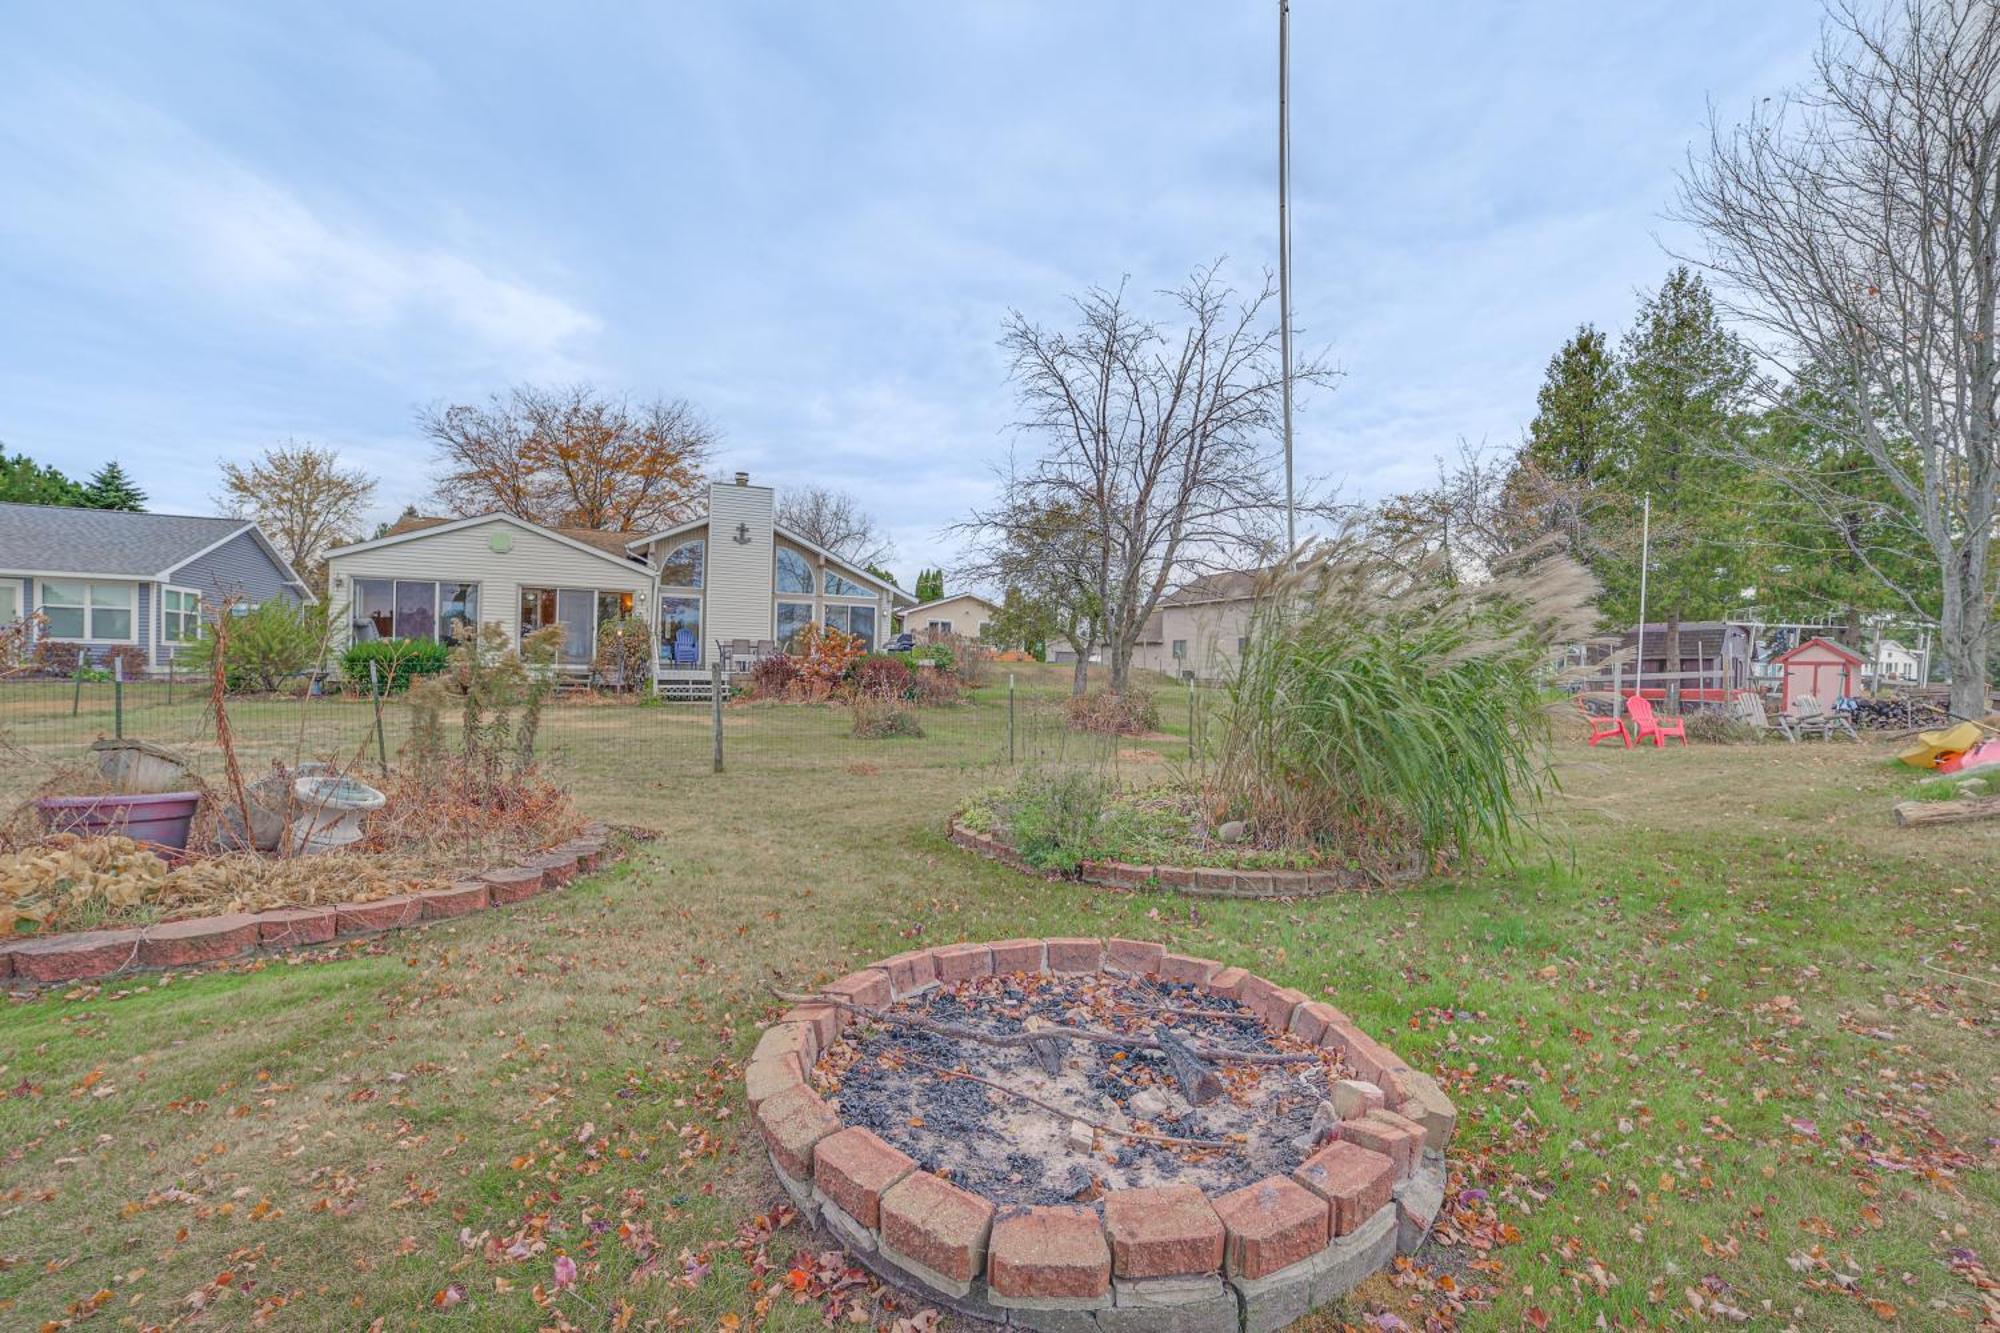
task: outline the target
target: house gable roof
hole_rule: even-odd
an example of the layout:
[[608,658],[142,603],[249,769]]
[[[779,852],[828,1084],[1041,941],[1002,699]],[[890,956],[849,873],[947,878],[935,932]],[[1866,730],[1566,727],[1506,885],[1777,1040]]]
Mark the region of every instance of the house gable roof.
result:
[[1818,646],[1832,651],[1843,658],[1855,664],[1862,664],[1864,660],[1861,655],[1833,641],[1816,636],[1806,640],[1795,647],[1773,658],[1774,662],[1783,663],[1813,647]]
[[0,503],[0,568],[26,573],[95,576],[164,582],[178,568],[245,533],[249,533],[289,583],[304,591],[304,585],[254,522],[233,517],[174,515],[10,503]]
[[1270,567],[1246,570],[1224,570],[1196,577],[1161,599],[1161,605],[1177,606],[1209,602],[1250,600],[1255,598],[1262,582],[1271,572]]
[[999,604],[977,593],[961,592],[914,604],[904,609],[904,615],[915,615],[935,607],[956,601],[967,600],[976,602],[990,611],[997,613],[1002,609]]
[[[890,581],[883,580],[862,567],[824,548],[782,525],[773,523],[774,535],[835,565],[858,581],[867,583],[892,595],[892,603],[899,599],[905,612],[916,603],[916,598]],[[649,546],[706,526],[709,520],[705,513],[668,528],[632,537],[625,545],[628,550]]]
[[498,521],[510,524],[627,568],[652,572],[648,561],[632,557],[627,549],[633,534],[584,529],[550,527],[499,511],[454,519],[416,518],[400,520],[381,537],[336,548],[329,553],[329,558],[415,541],[484,523]]

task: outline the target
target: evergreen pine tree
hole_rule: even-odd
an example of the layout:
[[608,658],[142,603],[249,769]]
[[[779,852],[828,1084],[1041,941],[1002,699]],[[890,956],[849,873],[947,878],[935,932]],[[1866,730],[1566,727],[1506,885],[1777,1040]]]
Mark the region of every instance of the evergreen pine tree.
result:
[[81,503],[86,507],[108,510],[143,512],[147,496],[129,477],[115,459],[100,467],[83,487]]
[[1522,455],[1553,476],[1592,486],[1627,460],[1620,408],[1622,374],[1605,334],[1585,323],[1550,361]]
[[944,595],[944,578],[942,569],[923,569],[918,573],[914,594],[919,602],[927,602],[941,599]]

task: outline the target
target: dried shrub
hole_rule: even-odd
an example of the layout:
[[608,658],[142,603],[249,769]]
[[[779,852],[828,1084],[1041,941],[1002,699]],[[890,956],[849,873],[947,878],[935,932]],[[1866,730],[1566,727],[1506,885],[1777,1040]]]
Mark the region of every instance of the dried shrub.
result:
[[38,637],[45,629],[45,618],[38,612],[31,612],[11,622],[0,624],[0,679],[27,674],[36,669],[35,653]]
[[74,676],[83,660],[82,646],[75,643],[45,639],[38,639],[33,647],[33,667],[38,674],[62,677]]
[[967,689],[976,689],[987,683],[994,654],[992,649],[975,641],[964,641],[957,647],[954,671]]
[[122,644],[113,646],[104,653],[102,661],[103,667],[125,680],[133,680],[144,676],[150,668],[145,651],[136,645]]
[[915,673],[904,662],[893,656],[881,655],[869,655],[857,660],[851,674],[851,680],[856,694],[860,697],[878,699],[908,699],[913,693]]
[[598,630],[591,670],[595,682],[616,691],[635,691],[644,687],[650,673],[652,661],[651,630],[647,621],[637,614],[603,621]]
[[955,705],[963,701],[964,691],[960,678],[955,673],[940,669],[922,669],[913,673],[911,696],[914,702],[926,707],[939,707]]
[[1103,734],[1136,735],[1156,731],[1160,724],[1159,706],[1149,692],[1128,690],[1124,692],[1103,690],[1080,696],[1072,696],[1065,701],[1066,721],[1069,729]]
[[926,733],[914,711],[900,700],[860,695],[852,702],[852,736],[861,739],[920,738]]
[[1764,733],[1761,729],[1745,721],[1737,719],[1718,709],[1702,709],[1684,715],[1685,734],[1692,743],[1728,744],[1753,743],[1762,740]]
[[762,700],[782,700],[788,698],[798,675],[798,666],[794,659],[784,654],[778,654],[757,660],[750,673],[750,696]]

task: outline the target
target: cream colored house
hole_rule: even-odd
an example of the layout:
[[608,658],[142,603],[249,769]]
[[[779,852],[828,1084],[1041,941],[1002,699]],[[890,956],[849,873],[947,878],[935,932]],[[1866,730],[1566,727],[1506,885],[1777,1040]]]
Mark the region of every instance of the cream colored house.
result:
[[1211,682],[1226,679],[1234,672],[1248,637],[1258,589],[1265,570],[1229,571],[1198,577],[1164,598],[1142,632],[1133,654],[1133,666],[1158,671],[1177,679],[1191,678]]
[[972,593],[960,593],[913,606],[902,612],[904,629],[920,637],[927,633],[953,635],[978,640],[986,627],[999,613],[1000,607],[988,599]]
[[900,588],[776,525],[774,492],[737,472],[733,481],[711,485],[706,513],[655,533],[622,533],[552,528],[500,513],[465,518],[409,520],[377,539],[338,548],[329,555],[328,572],[336,652],[358,638],[452,638],[473,624],[498,624],[511,642],[550,624],[564,627],[561,663],[566,670],[584,671],[593,656],[597,628],[608,619],[637,614],[654,626],[656,677],[664,684],[701,687],[717,662],[729,671],[746,669],[757,657],[780,651],[808,624],[829,624],[876,646],[889,636],[891,617],[915,600]]

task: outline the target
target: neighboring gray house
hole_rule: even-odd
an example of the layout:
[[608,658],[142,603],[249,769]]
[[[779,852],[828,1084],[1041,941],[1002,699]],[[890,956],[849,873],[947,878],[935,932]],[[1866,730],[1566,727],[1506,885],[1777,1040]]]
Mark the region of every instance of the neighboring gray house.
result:
[[9,623],[37,610],[43,617],[40,638],[81,644],[88,658],[102,661],[120,646],[139,649],[149,669],[164,670],[181,645],[201,637],[203,623],[228,596],[248,607],[276,598],[313,602],[312,594],[256,525],[248,520],[0,503],[0,623]]

